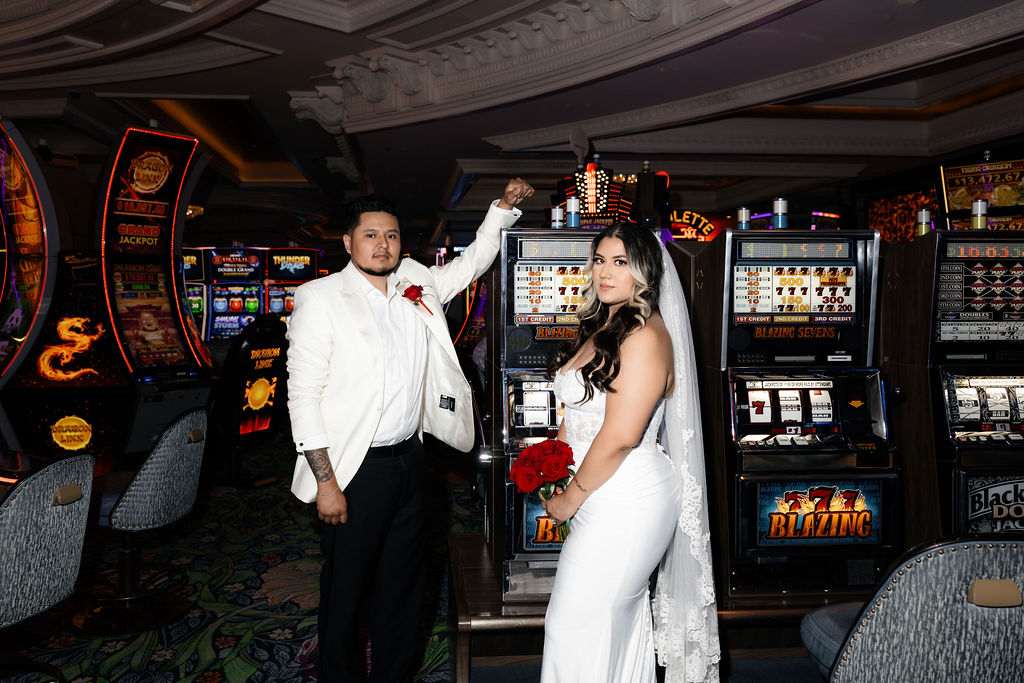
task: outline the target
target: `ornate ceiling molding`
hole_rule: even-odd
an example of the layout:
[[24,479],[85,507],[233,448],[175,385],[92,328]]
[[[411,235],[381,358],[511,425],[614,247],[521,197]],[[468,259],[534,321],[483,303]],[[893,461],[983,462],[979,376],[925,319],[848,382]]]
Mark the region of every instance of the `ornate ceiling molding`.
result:
[[1020,134],[1024,129],[1024,92],[1017,92],[984,103],[969,110],[957,112],[935,119],[927,124],[927,140],[928,152],[932,157],[967,147],[982,144],[1008,136]]
[[[82,72],[90,65],[96,65],[95,73],[102,73],[101,66],[115,60],[126,61],[140,53],[150,54],[162,46],[177,45],[198,37],[211,28],[248,10],[260,0],[220,0],[214,3],[196,2],[186,5],[179,3],[158,9],[146,6],[152,4],[124,0],[55,0],[51,2],[19,3],[24,14],[0,26],[0,78],[8,77],[22,83],[29,81],[28,74],[39,75],[40,81],[53,82],[47,77],[66,68]],[[161,13],[160,20],[154,21],[153,11]]]
[[116,6],[124,3],[124,0],[70,0],[56,1],[36,0],[6,0],[0,4],[0,45],[5,45],[9,43],[33,40],[45,35],[56,34],[81,23],[89,21]]
[[756,25],[801,3],[797,0],[562,0],[479,32],[469,34],[422,50],[408,51],[384,46],[326,62],[333,68],[336,85],[317,88],[317,94],[301,93],[300,98],[319,97],[325,101],[316,106],[306,101],[291,103],[298,112],[322,112],[331,124],[341,121],[348,133],[379,129],[459,114],[537,96],[624,71]]
[[185,74],[257,60],[267,56],[272,53],[247,47],[222,43],[218,41],[199,40],[171,49],[129,60],[125,60],[99,66],[72,69],[46,75],[0,80],[0,92],[41,88],[62,88],[96,84],[143,80]]
[[926,64],[939,62],[1020,34],[1024,29],[1024,3],[1012,3],[960,21],[901,40],[825,63],[734,87],[638,110],[566,124],[490,137],[484,139],[504,150],[527,150],[556,147],[567,149],[571,128],[582,127],[592,139],[613,136],[633,130],[650,130],[711,117],[858,83]]
[[[747,155],[812,155],[835,158],[866,156],[885,157],[932,157],[1017,134],[1024,130],[1024,92],[1018,92],[930,120],[828,119],[803,119],[737,117],[685,126],[601,139],[598,145],[604,159],[610,154],[657,155],[724,154]],[[758,175],[777,175],[769,168],[753,169],[749,162],[739,162],[744,170],[722,167],[707,171],[709,175],[751,174]],[[564,152],[569,157],[568,145],[557,145],[533,151]],[[801,168],[800,175],[821,175],[818,171]]]
[[271,0],[258,7],[260,11],[316,26],[346,33],[352,33],[363,28],[385,21],[402,13],[411,11],[421,6],[429,4],[431,0]]

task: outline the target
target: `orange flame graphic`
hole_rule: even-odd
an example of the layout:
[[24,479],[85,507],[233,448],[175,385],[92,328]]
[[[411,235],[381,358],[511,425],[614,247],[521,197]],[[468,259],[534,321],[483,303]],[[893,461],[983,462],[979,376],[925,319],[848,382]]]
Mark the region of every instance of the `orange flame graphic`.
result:
[[[78,354],[88,350],[96,339],[103,335],[104,329],[101,324],[97,324],[95,334],[89,334],[85,332],[86,327],[90,322],[90,318],[80,317],[69,317],[60,319],[57,325],[57,330],[59,338],[69,343],[61,345],[46,346],[37,361],[37,366],[40,376],[57,381],[70,381],[88,373],[99,374],[96,370],[89,368],[67,371],[62,368]],[[54,367],[53,363],[56,359],[61,367]]]

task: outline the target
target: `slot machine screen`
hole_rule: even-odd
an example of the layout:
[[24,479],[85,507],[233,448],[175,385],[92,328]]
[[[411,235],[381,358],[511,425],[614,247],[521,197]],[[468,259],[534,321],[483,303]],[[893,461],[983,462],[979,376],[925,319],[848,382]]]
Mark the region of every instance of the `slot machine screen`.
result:
[[206,279],[206,265],[204,255],[204,250],[199,249],[183,248],[182,251],[183,275],[183,280],[188,281],[202,281]]
[[238,248],[234,249],[209,249],[210,278],[214,280],[235,281],[251,281],[262,280],[263,262],[261,250],[246,248]]
[[135,367],[148,369],[160,367],[187,366],[186,353],[179,329],[175,322],[170,299],[168,295],[166,276],[161,265],[140,263],[125,263],[116,265],[112,269],[117,314]]
[[560,239],[520,238],[516,246],[517,258],[506,266],[507,291],[511,293],[506,305],[506,367],[546,367],[560,342],[574,338],[579,321],[578,312],[583,300],[583,289],[587,281],[585,269],[591,246],[591,239]]
[[865,365],[870,355],[872,338],[869,288],[874,289],[874,275],[867,266],[869,244],[873,249],[878,237],[869,234],[868,239],[803,239],[755,238],[730,233],[731,263],[726,283],[730,296],[729,314],[724,322],[723,367],[770,364],[781,365],[790,364]]
[[796,467],[805,468],[888,467],[890,461],[881,376],[879,370],[850,368],[838,371],[828,370],[786,373],[776,371],[730,370],[728,375],[732,404],[732,434],[745,471]]
[[298,281],[308,281],[316,278],[317,270],[317,249],[269,249],[266,255],[267,280]]
[[528,445],[528,436],[545,436],[547,431],[558,428],[557,408],[554,397],[553,381],[541,376],[532,376],[525,373],[510,373],[508,388],[508,403],[511,411],[509,425],[511,432],[510,439],[517,441],[522,437],[523,446]]
[[790,376],[768,377],[757,375],[735,375],[733,383],[736,438],[740,448],[757,448],[769,444],[781,446],[823,446],[833,441],[845,446],[846,442],[839,430],[840,418],[838,402],[840,398],[836,378],[827,376]]
[[206,294],[204,285],[200,283],[186,283],[185,287],[186,293],[186,298],[190,312],[200,325],[204,319],[205,314]]
[[260,298],[262,286],[257,283],[237,283],[233,284],[215,283],[210,285],[209,293],[210,301],[209,321],[210,328],[209,339],[226,339],[234,337],[261,313]]
[[740,477],[741,495],[746,508],[740,519],[742,553],[784,551],[794,548],[830,548],[869,547],[875,549],[892,544],[892,537],[899,523],[894,517],[896,475],[885,475],[876,477],[854,476],[791,477]]
[[947,350],[977,350],[975,342],[1018,344],[1024,340],[1024,240],[945,240],[940,250],[937,272],[934,339]]
[[288,285],[273,283],[267,284],[267,312],[277,314],[281,316],[283,320],[287,321],[294,309],[294,295],[298,285]]
[[941,373],[947,420],[952,438],[960,445],[994,445],[994,444],[1024,447],[1024,376],[986,376],[955,374],[944,369]]

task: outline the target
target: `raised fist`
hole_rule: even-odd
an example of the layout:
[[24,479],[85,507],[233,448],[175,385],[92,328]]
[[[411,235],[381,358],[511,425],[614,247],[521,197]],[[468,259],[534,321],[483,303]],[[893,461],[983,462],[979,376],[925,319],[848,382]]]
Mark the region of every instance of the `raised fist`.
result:
[[534,189],[522,179],[517,177],[509,181],[498,204],[499,208],[510,209],[523,201],[524,199],[533,195]]

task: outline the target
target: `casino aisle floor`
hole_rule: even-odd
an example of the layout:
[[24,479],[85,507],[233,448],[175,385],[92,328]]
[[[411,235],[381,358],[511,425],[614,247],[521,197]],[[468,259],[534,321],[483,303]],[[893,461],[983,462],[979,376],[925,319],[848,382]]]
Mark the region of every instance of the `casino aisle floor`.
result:
[[[287,492],[295,456],[289,434],[280,434],[245,453],[241,474],[253,480],[277,477],[272,483],[255,488],[219,484],[213,467],[202,487],[193,513],[175,526],[142,536],[143,561],[170,565],[183,571],[188,581],[176,588],[194,604],[187,616],[159,630],[93,639],[81,635],[72,627],[74,618],[95,569],[113,565],[117,541],[96,529],[89,529],[78,593],[63,604],[3,633],[2,650],[21,649],[30,657],[57,666],[69,681],[194,681],[202,683],[225,681],[315,681],[316,615],[320,553],[310,511]],[[432,494],[428,610],[422,633],[426,646],[418,682],[451,681],[448,652],[447,532],[481,531],[480,506],[471,493],[469,465],[427,445],[433,463],[446,463],[432,472]],[[38,676],[0,671],[0,680],[22,683],[38,680]]]

